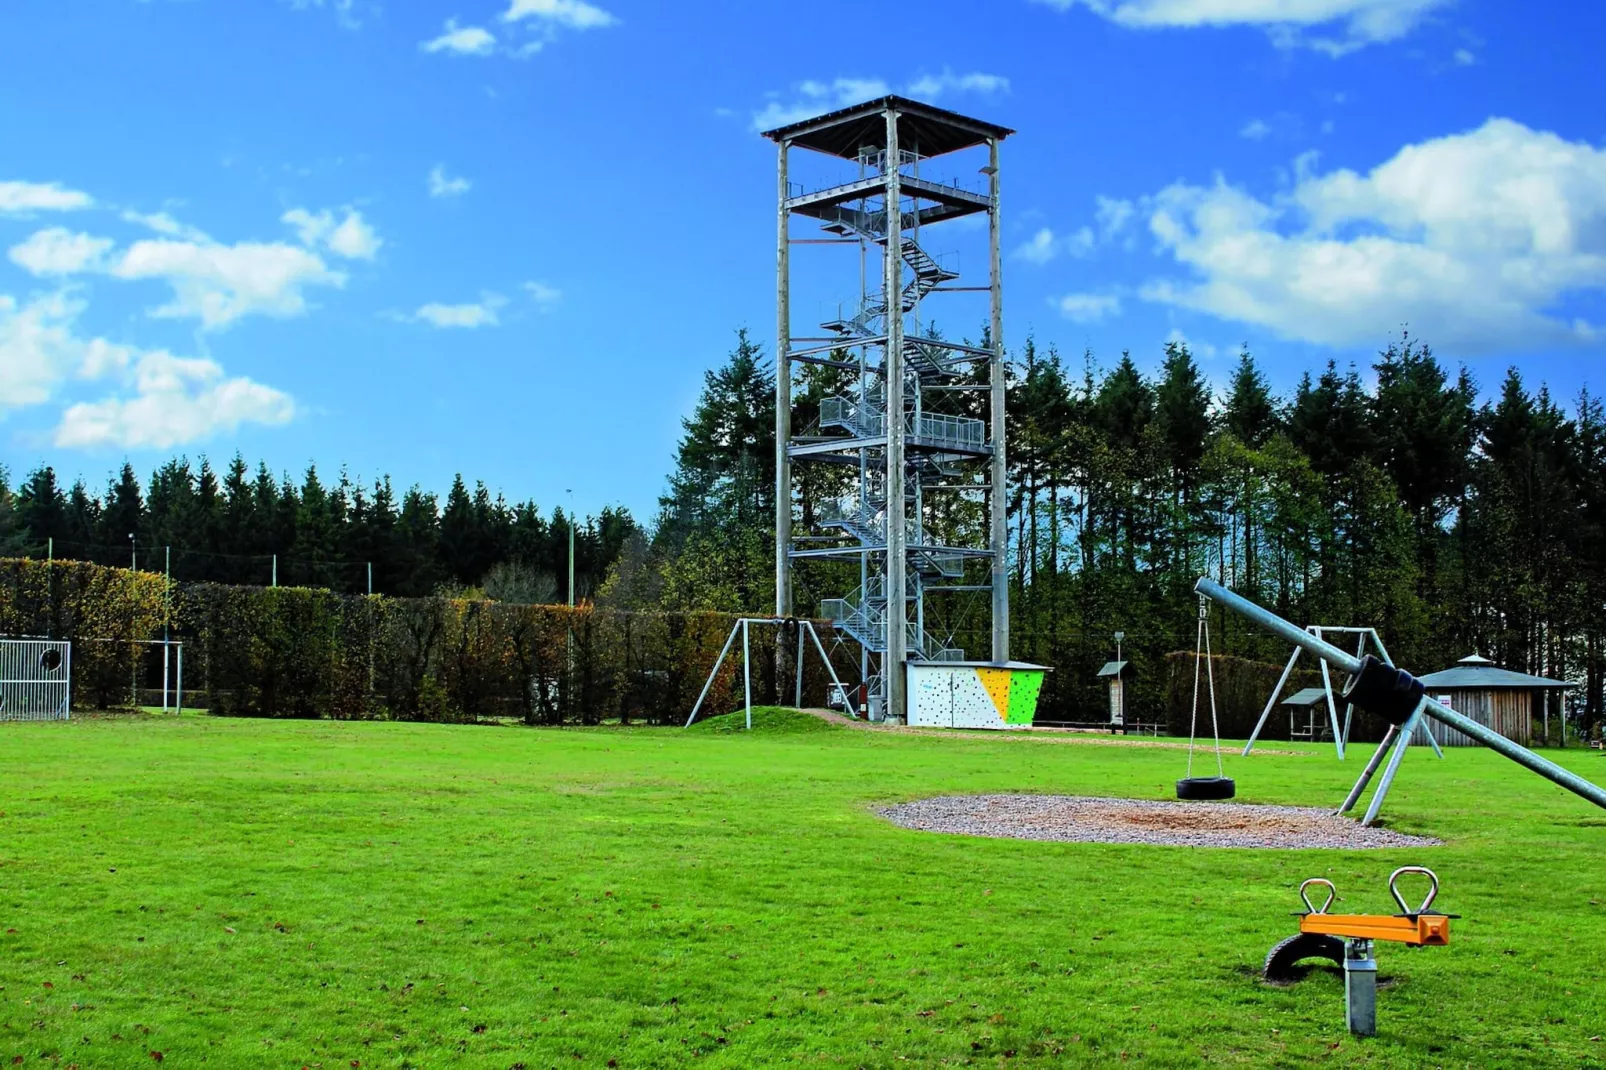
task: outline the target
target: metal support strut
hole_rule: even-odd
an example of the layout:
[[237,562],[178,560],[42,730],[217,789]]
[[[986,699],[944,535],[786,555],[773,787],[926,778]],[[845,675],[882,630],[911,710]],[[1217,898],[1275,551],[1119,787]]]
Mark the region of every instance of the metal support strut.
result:
[[804,619],[773,617],[761,618],[738,618],[719,654],[685,724],[688,728],[695,722],[703,704],[710,692],[721,668],[738,635],[742,637],[743,657],[743,688],[747,730],[752,729],[752,701],[750,625],[797,626],[798,636],[795,702],[801,707],[803,675],[804,634],[809,637],[830,678],[834,692],[842,701],[848,716],[857,716],[849,700],[847,690],[841,682],[811,621]]
[[1194,591],[1217,602],[1265,630],[1305,650],[1331,666],[1342,670],[1353,678],[1344,699],[1378,712],[1402,727],[1382,790],[1386,787],[1421,716],[1427,716],[1463,734],[1606,810],[1606,790],[1521,746],[1492,729],[1424,695],[1420,681],[1373,658],[1360,659],[1230,591],[1210,578],[1200,577]]

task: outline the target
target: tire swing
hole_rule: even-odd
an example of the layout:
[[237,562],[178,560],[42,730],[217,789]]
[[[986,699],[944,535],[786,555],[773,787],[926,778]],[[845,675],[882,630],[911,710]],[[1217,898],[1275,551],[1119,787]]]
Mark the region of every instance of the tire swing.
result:
[[[1235,798],[1235,781],[1223,775],[1223,771],[1209,637],[1209,600],[1201,595],[1199,606],[1187,775],[1176,783],[1176,795],[1179,800],[1202,801],[1216,801]],[[1202,660],[1208,685],[1212,733],[1214,738],[1217,775],[1213,777],[1193,777],[1193,763],[1196,741],[1199,704],[1200,664]]]

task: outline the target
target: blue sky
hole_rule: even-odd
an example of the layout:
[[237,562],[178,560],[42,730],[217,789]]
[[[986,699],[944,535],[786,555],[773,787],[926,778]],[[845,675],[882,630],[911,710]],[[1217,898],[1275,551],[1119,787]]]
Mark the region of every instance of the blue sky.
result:
[[[922,4],[494,0],[8,0],[0,12],[0,455],[16,476],[43,461],[97,483],[127,456],[144,473],[174,451],[226,460],[235,451],[297,473],[309,462],[443,490],[457,470],[545,506],[623,504],[649,517],[704,369],[723,360],[740,325],[767,343],[774,333],[774,148],[756,133],[765,123],[895,90],[1016,128],[1004,149],[1006,340],[1054,343],[1076,366],[1086,345],[1106,364],[1127,347],[1151,370],[1167,338],[1187,338],[1218,382],[1247,341],[1281,390],[1330,357],[1364,362],[1404,324],[1491,389],[1513,362],[1564,397],[1606,377],[1606,77],[1598,58],[1606,4],[1477,0],[931,0]],[[981,309],[958,308],[943,326],[974,334]],[[961,264],[978,266],[975,232],[951,238]],[[833,295],[819,274],[799,323]],[[843,265],[841,298],[856,290],[856,270]]]

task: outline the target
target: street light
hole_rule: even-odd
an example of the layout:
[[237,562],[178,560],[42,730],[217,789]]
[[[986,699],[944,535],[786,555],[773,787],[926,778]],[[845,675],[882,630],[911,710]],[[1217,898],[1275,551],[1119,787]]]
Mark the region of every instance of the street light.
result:
[[137,555],[136,534],[131,532],[127,535],[130,541],[131,559],[131,572],[137,572]]
[[1114,634],[1114,638],[1117,644],[1117,661],[1121,661],[1121,644],[1124,638],[1124,631],[1116,631]]

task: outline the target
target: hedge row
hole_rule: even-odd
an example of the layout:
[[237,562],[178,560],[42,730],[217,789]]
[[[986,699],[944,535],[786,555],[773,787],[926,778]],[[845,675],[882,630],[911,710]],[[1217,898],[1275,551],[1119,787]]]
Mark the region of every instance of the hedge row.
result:
[[[162,577],[85,564],[0,560],[0,634],[35,634],[74,639],[75,706],[111,707],[130,703],[130,674],[156,672],[151,662],[140,662],[128,640],[160,636],[164,620],[184,643],[186,706],[203,702],[217,713],[248,716],[366,718],[454,722],[511,716],[533,724],[593,724],[607,719],[662,724],[685,720],[734,621],[718,613],[633,613],[564,606],[530,606],[448,599],[348,596],[323,590],[176,584],[166,619]],[[754,701],[776,701],[773,628],[754,630]],[[740,702],[740,662],[727,662],[708,701],[712,710],[728,710]],[[828,676],[813,655],[805,659],[805,702],[823,703]],[[842,651],[833,659],[844,682],[850,683],[851,659]],[[792,641],[787,640],[783,681],[791,691]],[[833,644],[828,624],[814,623],[829,650]]]
[[[1215,683],[1217,718],[1221,739],[1245,740],[1252,731],[1285,666],[1216,654],[1211,659]],[[1192,710],[1195,654],[1189,650],[1167,654],[1167,730],[1171,735],[1188,736]],[[1356,710],[1350,736],[1357,741],[1380,741],[1385,728],[1381,720]],[[1319,669],[1297,667],[1283,688],[1280,698],[1287,698],[1302,688],[1323,686]],[[1288,709],[1278,704],[1260,735],[1265,740],[1290,740]],[[1210,733],[1208,684],[1201,665],[1199,688],[1198,733],[1207,737]],[[1327,715],[1324,703],[1318,710],[1318,731],[1324,728]],[[1333,680],[1336,701],[1344,683],[1342,673]],[[1344,712],[1341,702],[1337,707],[1341,722]]]

